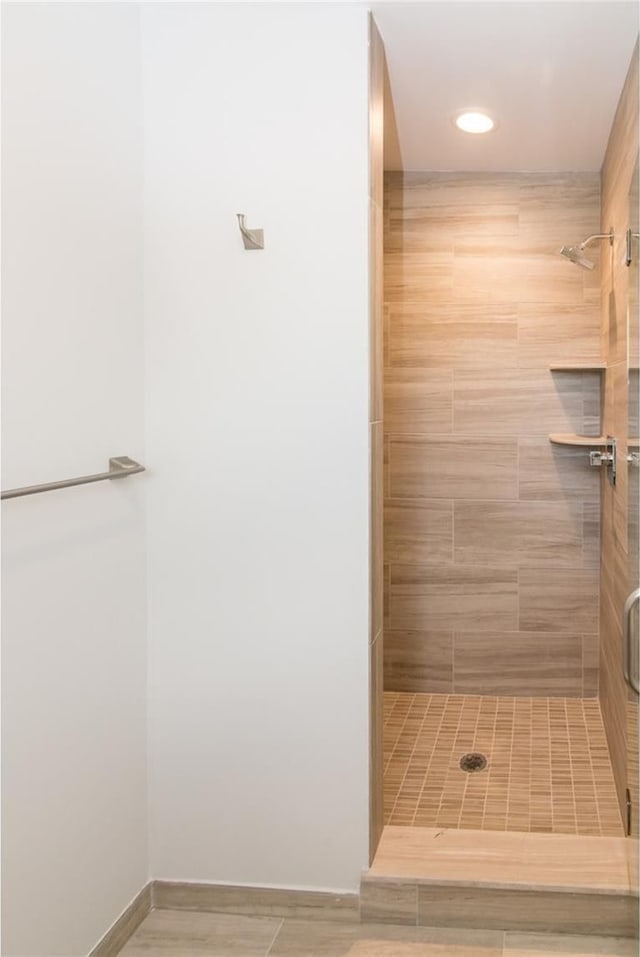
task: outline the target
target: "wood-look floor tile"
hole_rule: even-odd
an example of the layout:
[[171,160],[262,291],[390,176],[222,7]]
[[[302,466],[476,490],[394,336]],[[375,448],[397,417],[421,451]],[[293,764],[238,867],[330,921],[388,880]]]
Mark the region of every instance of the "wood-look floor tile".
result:
[[402,926],[365,922],[361,924],[339,925],[321,921],[298,921],[286,918],[268,957],[387,957],[411,957],[415,954],[437,957],[501,957],[502,945],[502,935],[492,931],[471,932],[453,928]]
[[399,941],[396,937],[393,941],[372,938],[365,935],[376,933],[375,927],[368,931],[365,925],[363,938],[353,945],[345,957],[502,957],[502,933],[482,930],[471,932],[455,928],[416,928],[410,932],[411,943]]
[[637,953],[637,942],[627,938],[613,938],[609,937],[537,934],[524,934],[508,931],[505,936],[504,949],[504,957],[634,957]]
[[233,957],[265,957],[282,923],[278,918],[157,910],[150,914],[122,950],[120,957]]

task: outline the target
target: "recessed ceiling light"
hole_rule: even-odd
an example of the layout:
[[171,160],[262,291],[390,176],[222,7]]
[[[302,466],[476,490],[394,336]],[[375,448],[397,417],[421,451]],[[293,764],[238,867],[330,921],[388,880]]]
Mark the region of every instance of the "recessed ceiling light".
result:
[[494,121],[488,114],[478,111],[465,111],[458,114],[455,118],[455,124],[461,130],[468,133],[477,134],[485,133],[491,131],[495,125]]

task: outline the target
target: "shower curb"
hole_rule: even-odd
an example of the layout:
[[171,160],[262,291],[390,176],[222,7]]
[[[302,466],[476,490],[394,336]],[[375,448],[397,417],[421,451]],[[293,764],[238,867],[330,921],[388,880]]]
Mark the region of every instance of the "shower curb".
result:
[[631,846],[626,838],[605,838],[568,835],[425,828],[385,827],[376,857],[370,869],[363,874],[360,891],[360,920],[415,925],[633,937],[638,931],[638,909],[637,880],[630,878],[629,865]]

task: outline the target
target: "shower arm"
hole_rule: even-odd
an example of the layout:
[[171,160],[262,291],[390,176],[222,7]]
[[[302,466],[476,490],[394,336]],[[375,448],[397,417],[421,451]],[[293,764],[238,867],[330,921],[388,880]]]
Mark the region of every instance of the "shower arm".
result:
[[611,246],[613,245],[614,239],[614,233],[613,228],[607,233],[595,234],[589,237],[579,244],[579,249],[583,250],[594,241],[602,239],[608,239]]

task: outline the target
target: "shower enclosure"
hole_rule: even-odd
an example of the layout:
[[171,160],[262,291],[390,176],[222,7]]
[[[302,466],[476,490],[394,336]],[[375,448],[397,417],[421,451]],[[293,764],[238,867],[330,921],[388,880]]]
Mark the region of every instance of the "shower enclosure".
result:
[[[634,933],[637,889],[638,773],[638,601],[624,602],[640,585],[638,546],[638,357],[637,196],[638,110],[636,46],[599,172],[387,171],[384,177],[384,503],[383,732],[384,830],[380,853],[366,880],[417,879],[419,924],[421,895],[438,910],[438,894],[421,890],[420,879],[431,883],[429,838],[473,829],[473,844],[499,855],[509,831],[543,857],[553,834],[568,851],[568,873],[578,880],[572,854],[628,855],[631,867],[620,872],[627,933]],[[474,921],[486,917],[481,901]],[[626,637],[630,653],[625,683]]]

